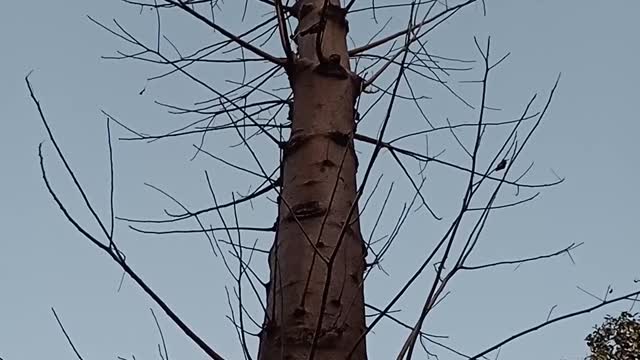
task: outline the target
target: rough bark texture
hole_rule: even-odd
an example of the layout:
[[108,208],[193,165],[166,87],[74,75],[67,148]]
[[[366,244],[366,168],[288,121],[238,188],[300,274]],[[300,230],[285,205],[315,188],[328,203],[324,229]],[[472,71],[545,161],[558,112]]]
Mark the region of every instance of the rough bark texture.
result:
[[[289,76],[294,95],[291,136],[283,150],[282,182],[277,235],[269,258],[271,274],[264,328],[261,334],[259,360],[285,359],[290,360],[309,359],[313,347],[313,360],[345,359],[365,330],[364,303],[362,280],[365,263],[360,228],[357,218],[356,193],[356,179],[357,161],[351,134],[355,131],[354,106],[360,90],[360,79],[350,72],[346,41],[348,27],[339,0],[330,0],[325,11],[325,0],[299,0],[294,7],[299,24],[294,38],[298,46],[298,55],[289,70]],[[362,340],[350,358],[356,360],[366,360],[366,343]],[[317,30],[324,28],[320,55],[316,44]],[[345,221],[355,205],[351,219],[345,228]],[[326,24],[320,21],[325,13]],[[320,317],[321,326],[317,332]]]

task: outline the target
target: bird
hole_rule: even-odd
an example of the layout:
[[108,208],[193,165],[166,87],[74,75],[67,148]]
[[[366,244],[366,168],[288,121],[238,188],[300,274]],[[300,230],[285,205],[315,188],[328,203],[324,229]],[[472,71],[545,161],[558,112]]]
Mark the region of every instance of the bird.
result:
[[494,171],[500,171],[505,169],[507,164],[507,159],[502,159],[497,165]]

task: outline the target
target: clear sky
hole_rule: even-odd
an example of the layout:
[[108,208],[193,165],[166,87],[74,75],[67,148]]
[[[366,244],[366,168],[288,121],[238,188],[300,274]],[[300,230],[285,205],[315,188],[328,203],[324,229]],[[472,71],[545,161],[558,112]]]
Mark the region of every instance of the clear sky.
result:
[[[554,180],[553,171],[567,179],[562,185],[544,191],[538,199],[520,208],[495,212],[473,264],[557,251],[573,242],[585,244],[574,252],[575,265],[565,256],[515,269],[507,267],[459,276],[451,293],[424,325],[427,332],[451,336],[443,342],[471,355],[499,341],[511,333],[543,321],[554,304],[556,315],[598,302],[576,286],[602,296],[610,284],[618,295],[633,289],[633,280],[640,278],[637,205],[640,201],[637,139],[640,123],[636,106],[639,100],[640,2],[632,0],[597,1],[593,0],[487,0],[488,17],[478,5],[465,10],[430,37],[438,55],[474,57],[473,34],[483,42],[490,33],[496,57],[510,51],[508,62],[496,70],[490,88],[490,105],[506,109],[494,119],[505,119],[517,115],[534,91],[545,97],[559,72],[563,73],[560,86],[546,119],[526,152],[522,168],[535,161],[530,181]],[[27,91],[23,76],[34,69],[31,79],[55,133],[97,208],[107,217],[108,175],[104,110],[137,129],[155,134],[185,124],[154,104],[153,100],[186,104],[207,98],[206,92],[177,76],[148,84],[145,79],[160,72],[160,67],[142,63],[105,61],[99,57],[130,49],[87,19],[87,14],[108,24],[113,17],[151,44],[154,40],[155,15],[115,0],[70,0],[64,1],[8,1],[0,12],[0,117],[3,126],[0,137],[0,356],[3,360],[74,358],[49,309],[54,306],[86,359],[156,358],[159,338],[149,307],[156,309],[172,358],[205,358],[129,280],[117,293],[121,272],[68,224],[46,192],[39,171],[36,146],[47,138]],[[212,256],[207,241],[200,236],[166,237],[140,236],[119,222],[115,232],[131,263],[186,321],[228,359],[242,358],[234,328],[225,317],[229,312],[224,286],[232,286],[219,257]],[[209,168],[223,200],[231,200],[230,189],[246,193],[251,181],[203,156],[189,162],[199,137],[154,144],[116,142],[116,212],[123,217],[161,217],[163,208],[180,211],[164,198],[143,185],[146,181],[167,189],[194,208],[211,205],[202,171]],[[615,313],[631,304],[627,303],[560,324],[517,341],[501,350],[500,359],[582,359],[587,352],[583,339],[608,311]],[[391,275],[376,274],[366,288],[369,302],[383,307],[444,228],[423,214],[405,227],[383,267]],[[76,216],[93,231],[98,230],[83,209],[49,143],[44,146],[52,181]],[[387,321],[369,338],[370,359],[388,359],[399,350],[406,331]],[[387,32],[405,25],[405,11],[379,12],[377,26],[368,12],[351,21],[352,36],[360,45],[393,15]],[[169,36],[187,49],[208,43],[209,30],[183,16],[164,26]],[[245,24],[240,21],[242,1],[225,1],[215,20],[238,33],[248,24],[257,22],[268,8],[251,0]],[[446,215],[451,202],[458,202],[455,173],[441,170],[427,193]],[[399,317],[411,324],[431,281],[426,275],[407,300],[401,303]],[[239,79],[243,75],[210,65],[198,68],[198,74],[214,85],[225,86],[224,79]],[[401,181],[383,226],[390,231],[403,202],[411,198],[410,187]],[[245,209],[246,225],[269,226],[275,219],[270,207]],[[456,101],[436,99],[428,105],[439,125],[461,105]],[[397,134],[420,122],[408,104],[394,112]],[[399,171],[387,157],[377,169],[391,179]],[[207,143],[207,149],[234,156],[223,141]],[[433,83],[416,82],[417,91],[430,95]],[[430,348],[444,359],[460,358],[440,348]],[[256,168],[246,153],[234,160]],[[262,270],[266,257],[256,255],[252,262]],[[268,248],[268,236],[261,236],[260,248]],[[129,135],[120,128],[114,128],[115,137]],[[364,231],[370,230],[373,220],[364,220]],[[477,101],[477,90],[463,90]],[[370,1],[358,0],[361,7]]]

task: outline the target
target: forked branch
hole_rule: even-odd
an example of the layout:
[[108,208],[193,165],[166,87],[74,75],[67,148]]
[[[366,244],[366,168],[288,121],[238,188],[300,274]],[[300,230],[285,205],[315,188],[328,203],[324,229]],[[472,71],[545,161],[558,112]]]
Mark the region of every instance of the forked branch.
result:
[[[103,226],[103,230],[108,241],[106,244],[99,240],[90,233],[72,217],[68,210],[52,187],[48,178],[44,163],[44,157],[41,143],[38,149],[38,153],[40,160],[40,168],[42,177],[46,187],[50,195],[66,218],[76,229],[81,234],[103,252],[107,254],[128,276],[132,278],[137,285],[152,299],[183,332],[188,337],[210,357],[215,360],[224,360],[224,358],[215,351],[184,322],[149,286],[127,263],[123,253],[119,250],[109,232]],[[85,192],[80,183],[77,182],[75,174],[67,161],[51,131],[40,104],[32,89],[28,76],[25,79],[31,98],[36,106],[41,120],[48,131],[48,135],[50,140],[54,145],[58,153],[59,158],[65,163],[67,172],[75,181],[81,193]],[[88,200],[84,203],[88,209],[92,214],[96,214],[95,210]],[[97,221],[102,224],[98,216]]]

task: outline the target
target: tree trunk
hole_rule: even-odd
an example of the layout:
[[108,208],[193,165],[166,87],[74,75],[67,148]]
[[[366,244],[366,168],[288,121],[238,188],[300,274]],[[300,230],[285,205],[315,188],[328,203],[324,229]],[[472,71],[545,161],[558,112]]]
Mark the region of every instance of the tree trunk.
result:
[[[366,345],[360,338],[365,329],[364,300],[362,281],[365,262],[356,201],[356,180],[357,160],[353,145],[353,135],[355,131],[354,106],[360,91],[360,79],[350,71],[346,40],[348,26],[339,0],[330,0],[325,8],[325,0],[298,0],[294,7],[299,24],[294,39],[298,46],[298,57],[287,69],[294,96],[292,112],[292,128],[289,140],[283,147],[282,176],[282,189],[279,201],[279,215],[276,236],[269,258],[271,272],[264,328],[261,334],[259,360],[345,359],[358,342],[350,358],[356,360],[366,360]],[[315,40],[320,33],[322,41],[320,48]]]

